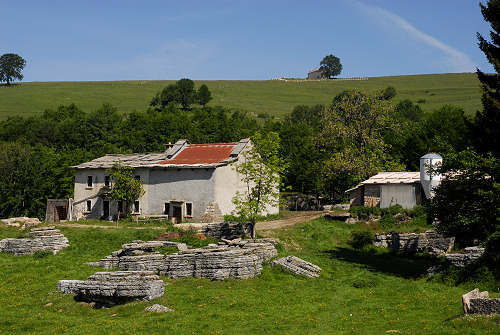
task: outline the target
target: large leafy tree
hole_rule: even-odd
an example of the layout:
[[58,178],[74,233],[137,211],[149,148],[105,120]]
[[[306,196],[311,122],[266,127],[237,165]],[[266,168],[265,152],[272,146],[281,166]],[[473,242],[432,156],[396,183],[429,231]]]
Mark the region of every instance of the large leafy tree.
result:
[[478,33],[479,47],[484,53],[496,72],[490,74],[484,73],[478,69],[477,74],[482,85],[483,93],[482,98],[483,110],[477,113],[476,118],[477,142],[477,147],[479,151],[484,153],[491,152],[496,156],[500,155],[500,56],[500,0],[490,0],[484,5],[480,3],[481,11],[483,16],[486,21],[490,22],[492,30],[490,31],[491,43]]
[[324,166],[329,177],[337,180],[338,187],[341,192],[361,180],[380,171],[398,169],[402,167],[392,161],[389,152],[390,146],[384,142],[383,133],[389,128],[395,129],[391,117],[393,107],[389,101],[382,99],[378,96],[367,95],[358,91],[344,92],[334,99],[334,103],[323,113],[323,127],[317,142],[326,152],[330,153],[329,157]]
[[236,209],[236,214],[249,220],[251,225],[251,235],[253,239],[256,236],[255,227],[257,217],[263,214],[268,207],[278,205],[279,201],[279,194],[280,176],[286,167],[279,154],[280,140],[278,133],[270,132],[264,137],[258,131],[252,138],[254,146],[242,153],[240,158],[234,167],[240,175],[242,181],[246,187],[245,192],[238,192],[233,199]]
[[334,77],[340,74],[342,70],[342,64],[340,63],[340,59],[332,54],[325,56],[320,63],[320,68],[325,77],[329,78]]
[[9,53],[7,54],[3,54],[0,58],[0,82],[5,81],[7,85],[10,85],[11,81],[15,79],[22,80],[24,75],[21,72],[26,64],[26,61],[20,56],[16,54]]
[[212,98],[211,93],[207,86],[204,84],[200,86],[197,93],[198,103],[203,106],[205,106]]

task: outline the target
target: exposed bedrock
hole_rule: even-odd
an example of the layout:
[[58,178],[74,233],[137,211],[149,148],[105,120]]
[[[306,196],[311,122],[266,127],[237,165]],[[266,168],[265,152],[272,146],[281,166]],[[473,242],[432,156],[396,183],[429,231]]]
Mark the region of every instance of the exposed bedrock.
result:
[[164,283],[158,276],[152,272],[144,271],[118,271],[116,272],[98,272],[92,275],[86,280],[59,280],[57,286],[58,290],[67,294],[75,294],[75,300],[79,301],[94,302],[104,305],[112,305],[125,303],[134,300],[150,300],[162,297],[164,293]]
[[61,250],[69,246],[69,241],[59,230],[52,227],[42,227],[38,228],[34,228],[27,234],[28,238],[7,238],[0,241],[0,251],[12,254],[16,256],[31,254],[34,254],[35,252],[44,250],[49,251],[55,254]]
[[201,277],[219,280],[226,278],[251,278],[262,273],[262,263],[268,261],[277,255],[274,240],[268,239],[244,240],[240,239],[228,240],[223,239],[217,244],[212,244],[204,248],[190,249],[177,245],[178,252],[170,255],[162,254],[154,250],[176,242],[162,241],[150,241],[146,242],[138,241],[123,245],[121,250],[116,251],[97,262],[87,264],[97,266],[101,266],[108,269],[117,268],[121,270],[134,271],[142,270],[153,271],[159,274],[173,278],[190,277]]
[[500,314],[500,298],[489,298],[489,295],[487,291],[480,292],[476,287],[475,289],[463,295],[462,294],[462,299],[463,307],[465,314],[484,314],[488,315],[495,314]]
[[432,230],[430,230],[420,234],[414,233],[399,233],[377,234],[373,243],[376,246],[389,248],[393,250],[408,253],[413,253],[427,250],[437,254],[443,254],[450,251],[453,247],[455,239],[454,237],[445,237]]

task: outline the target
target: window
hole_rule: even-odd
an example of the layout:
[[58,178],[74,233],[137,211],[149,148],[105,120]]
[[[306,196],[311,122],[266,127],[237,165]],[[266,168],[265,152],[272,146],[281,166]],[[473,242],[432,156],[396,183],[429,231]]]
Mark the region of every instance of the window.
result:
[[87,200],[86,203],[86,210],[87,212],[91,212],[92,208],[91,200]]
[[106,176],[105,177],[105,185],[106,187],[110,187],[110,176],[108,175]]
[[170,202],[169,204],[168,202],[164,204],[164,213],[165,215],[169,215],[170,209]]
[[134,202],[134,211],[135,213],[139,213],[140,208],[139,204],[140,205],[138,200]]
[[186,216],[191,217],[192,215],[192,203],[186,203]]
[[88,176],[87,179],[87,187],[91,188],[92,186],[93,188],[93,178],[92,176]]
[[117,211],[121,213],[123,213],[123,201],[121,200],[119,200],[117,204]]

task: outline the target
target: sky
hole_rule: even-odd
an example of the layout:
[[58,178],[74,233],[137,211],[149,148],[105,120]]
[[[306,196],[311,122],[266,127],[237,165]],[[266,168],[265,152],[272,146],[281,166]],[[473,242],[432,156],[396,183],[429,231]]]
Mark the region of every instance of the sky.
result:
[[478,0],[339,0],[319,1],[287,0],[209,1],[179,0],[141,1],[123,0],[47,1],[0,0],[0,54],[15,53],[27,60],[23,73],[26,81],[170,80],[185,78],[196,80],[264,80],[283,77],[306,77],[308,70],[318,66],[324,56],[332,54],[340,58],[343,68],[340,77],[365,77],[433,73],[475,72],[476,67],[490,73],[493,69],[477,46],[476,32],[489,37],[490,25],[482,18]]

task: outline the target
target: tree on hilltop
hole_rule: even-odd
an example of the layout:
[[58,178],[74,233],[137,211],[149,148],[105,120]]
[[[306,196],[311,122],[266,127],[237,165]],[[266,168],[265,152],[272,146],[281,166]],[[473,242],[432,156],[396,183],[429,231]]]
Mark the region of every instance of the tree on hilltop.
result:
[[329,55],[324,57],[322,61],[320,63],[320,68],[322,72],[325,77],[330,78],[334,77],[340,74],[342,70],[342,66],[340,62],[340,59],[332,54]]
[[21,72],[26,64],[26,61],[20,56],[16,54],[8,53],[10,54],[3,54],[0,58],[0,82],[5,81],[8,86],[9,86],[12,80],[15,79],[22,80],[24,76]]
[[205,84],[204,84],[200,86],[197,93],[198,99],[198,103],[203,106],[205,106],[212,98],[211,93],[208,88]]

